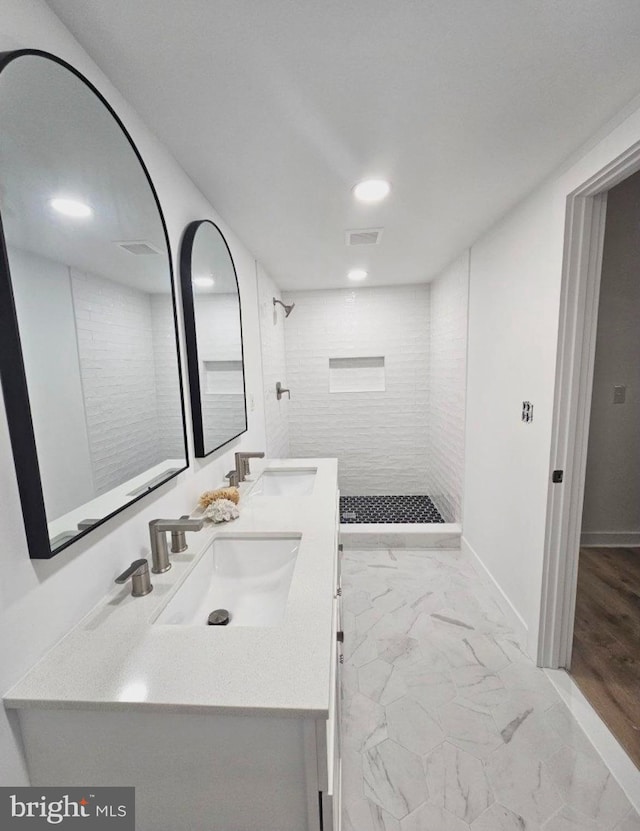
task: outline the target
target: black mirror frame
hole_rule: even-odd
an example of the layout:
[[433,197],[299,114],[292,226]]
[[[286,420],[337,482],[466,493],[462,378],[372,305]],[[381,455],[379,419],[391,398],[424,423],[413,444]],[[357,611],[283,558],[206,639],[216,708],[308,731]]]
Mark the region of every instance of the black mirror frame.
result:
[[[242,306],[239,282],[234,260],[226,238],[216,223],[210,219],[192,221],[185,229],[181,245],[180,262],[180,270],[189,382],[195,454],[196,458],[203,458],[217,451],[248,431],[248,420],[246,394],[246,384],[242,316]],[[244,412],[245,424],[244,429],[214,448],[207,450],[205,444],[200,382],[197,337],[192,280],[192,256],[195,237],[199,228],[206,224],[211,225],[218,232],[226,247],[231,263],[237,287],[243,379]]]
[[126,503],[52,551],[49,537],[46,510],[29,398],[27,382],[2,217],[0,211],[0,376],[28,547],[31,559],[49,559],[58,554],[121,512],[177,476],[189,467],[189,461],[184,400],[184,392],[178,331],[176,293],[171,247],[165,219],[156,190],[147,168],[137,147],[122,121],[105,98],[83,74],[61,58],[42,50],[32,49],[0,52],[0,73],[15,60],[25,56],[34,56],[48,59],[71,72],[89,89],[108,110],[131,147],[145,175],[159,214],[167,247],[174,325],[185,453],[185,465],[162,481]]

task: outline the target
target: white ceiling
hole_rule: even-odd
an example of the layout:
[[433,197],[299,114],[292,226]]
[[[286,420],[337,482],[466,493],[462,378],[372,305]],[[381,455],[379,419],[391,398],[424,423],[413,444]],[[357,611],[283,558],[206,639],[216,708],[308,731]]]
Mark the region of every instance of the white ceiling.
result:
[[[420,282],[431,278],[640,92],[640,2],[634,0],[309,0],[48,0],[49,4],[159,136],[221,214],[284,289],[310,289],[345,285],[348,268],[362,265],[370,271],[369,285]],[[349,192],[355,182],[369,176],[388,177],[394,185],[391,197],[380,207],[357,206]],[[344,229],[381,227],[385,229],[380,245],[367,249],[345,247]]]

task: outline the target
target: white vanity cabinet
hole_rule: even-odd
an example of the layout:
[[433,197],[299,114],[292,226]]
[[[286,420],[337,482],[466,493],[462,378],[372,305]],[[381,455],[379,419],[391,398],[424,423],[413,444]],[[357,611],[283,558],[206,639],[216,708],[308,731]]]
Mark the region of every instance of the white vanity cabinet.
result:
[[314,719],[292,716],[227,715],[173,712],[108,712],[87,710],[27,708],[18,712],[32,785],[44,786],[136,786],[136,831],[340,831],[341,772],[339,742],[339,643],[336,639],[334,682],[328,719]]
[[[336,531],[335,546],[336,553],[334,577],[335,585],[333,627],[335,634],[335,658],[332,665],[331,692],[329,717],[325,723],[316,722],[317,733],[316,744],[318,758],[319,780],[318,785],[320,794],[322,831],[339,831],[341,824],[341,739],[340,735],[341,725],[341,668],[343,659],[342,650],[343,637],[342,620],[341,559],[342,546],[339,542],[339,524]],[[338,493],[337,508],[339,517],[339,495]]]
[[300,542],[283,624],[269,627],[230,626],[213,631],[211,627],[157,624],[156,619],[214,544],[219,529],[192,535],[193,556],[176,560],[168,573],[154,576],[154,592],[136,599],[116,588],[5,696],[5,706],[17,711],[31,783],[38,786],[136,786],[136,831],[340,831],[340,675],[342,640],[337,466],[335,460],[287,460],[280,463],[288,471],[296,465],[317,470],[313,493],[283,500],[260,495],[248,500],[232,532],[254,540],[265,535],[296,535]]

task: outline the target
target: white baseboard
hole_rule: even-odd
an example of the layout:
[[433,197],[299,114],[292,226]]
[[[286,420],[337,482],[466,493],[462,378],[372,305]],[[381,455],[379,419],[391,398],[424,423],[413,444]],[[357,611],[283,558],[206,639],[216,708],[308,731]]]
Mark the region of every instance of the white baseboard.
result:
[[596,712],[565,669],[546,669],[545,672],[567,706],[605,763],[635,809],[640,813],[640,771]]
[[509,624],[514,630],[519,646],[526,654],[530,655],[528,647],[528,626],[494,577],[466,538],[462,535],[461,544],[462,553],[466,554],[484,583],[490,590],[495,600],[505,615]]
[[640,532],[586,532],[581,534],[580,545],[584,547],[640,547]]

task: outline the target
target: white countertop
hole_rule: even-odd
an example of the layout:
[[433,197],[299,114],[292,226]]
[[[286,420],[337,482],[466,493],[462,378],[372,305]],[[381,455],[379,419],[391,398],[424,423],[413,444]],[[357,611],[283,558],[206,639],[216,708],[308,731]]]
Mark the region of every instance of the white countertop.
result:
[[[171,557],[173,567],[163,575],[151,574],[154,590],[146,597],[132,598],[129,585],[116,587],[3,697],[6,708],[22,708],[126,710],[325,717],[329,712],[330,678],[335,637],[332,628],[337,501],[337,459],[288,459],[267,461],[265,469],[317,468],[313,494],[301,496],[247,498],[251,488],[241,488],[240,517],[229,524],[206,525],[202,532],[187,534],[188,551]],[[264,532],[298,533],[302,536],[282,626],[266,628],[163,625],[151,623],[177,583],[182,581],[216,536]]]

